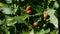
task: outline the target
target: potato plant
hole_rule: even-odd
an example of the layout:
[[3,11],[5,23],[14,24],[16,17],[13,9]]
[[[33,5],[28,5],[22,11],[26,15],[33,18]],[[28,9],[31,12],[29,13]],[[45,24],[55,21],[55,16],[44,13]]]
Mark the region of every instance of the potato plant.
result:
[[59,34],[58,24],[60,21],[60,11],[59,13],[60,9],[60,0],[0,0],[0,34]]

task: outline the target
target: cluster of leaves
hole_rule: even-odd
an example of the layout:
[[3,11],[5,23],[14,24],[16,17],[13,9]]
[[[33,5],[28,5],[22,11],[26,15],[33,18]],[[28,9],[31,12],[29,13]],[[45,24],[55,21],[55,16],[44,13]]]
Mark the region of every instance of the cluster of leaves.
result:
[[[60,19],[59,17],[59,14],[60,14],[59,12],[60,11],[59,8],[60,6],[59,5],[60,5],[59,0],[0,0],[0,34],[58,34],[58,23],[59,23],[59,19]],[[30,13],[28,11],[26,11],[26,8],[28,5],[32,7],[28,9],[31,11]],[[49,18],[46,19],[46,18],[44,18],[44,13],[47,13],[47,15],[49,15]],[[36,24],[38,24],[36,25]],[[32,12],[32,13],[31,13]],[[45,15],[46,16],[46,15]],[[48,17],[48,16],[47,16]],[[58,18],[59,18],[59,19]]]

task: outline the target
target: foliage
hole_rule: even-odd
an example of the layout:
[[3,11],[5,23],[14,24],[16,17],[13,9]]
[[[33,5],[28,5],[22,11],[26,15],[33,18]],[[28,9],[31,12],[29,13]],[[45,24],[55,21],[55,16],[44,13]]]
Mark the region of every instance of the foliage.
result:
[[[60,14],[59,10],[60,12],[59,8],[60,10],[59,6],[60,8],[60,1],[58,0],[0,0],[0,34],[58,34],[59,33],[58,29],[58,25],[60,18],[59,16]],[[32,7],[28,8],[31,12],[29,13],[28,14],[26,8],[28,5]],[[48,18],[46,20],[44,17],[44,13],[47,13],[48,14]],[[38,22],[39,24],[39,25],[35,27],[33,24],[34,22]]]

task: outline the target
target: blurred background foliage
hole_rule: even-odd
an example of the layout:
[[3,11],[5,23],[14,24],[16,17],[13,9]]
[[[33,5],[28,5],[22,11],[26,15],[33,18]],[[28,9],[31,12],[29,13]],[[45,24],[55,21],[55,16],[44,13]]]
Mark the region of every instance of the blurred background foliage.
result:
[[[58,34],[59,32],[58,25],[60,21],[60,11],[59,13],[60,9],[60,0],[0,0],[0,34]],[[26,13],[26,8],[29,4],[31,6],[31,10],[32,14],[31,15]],[[44,13],[48,13],[49,17],[48,19],[44,19],[43,16]],[[34,26],[33,25],[34,22],[38,22],[39,24],[40,25],[36,27]]]

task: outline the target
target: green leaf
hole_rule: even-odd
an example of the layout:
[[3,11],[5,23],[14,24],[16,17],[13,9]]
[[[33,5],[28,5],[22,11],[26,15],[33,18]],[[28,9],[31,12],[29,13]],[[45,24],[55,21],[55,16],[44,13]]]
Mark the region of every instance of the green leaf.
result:
[[[19,11],[16,10],[18,10],[18,6],[15,5],[17,4],[13,4],[10,6],[15,8],[13,9],[12,13],[14,14]],[[13,5],[14,5],[15,6],[13,6]]]
[[10,32],[9,32],[7,27],[5,25],[4,32],[5,30],[5,34],[10,34]]
[[48,8],[47,11],[47,12],[50,17],[50,21],[53,25],[54,24],[55,27],[58,28],[58,20],[54,14],[56,10]]
[[35,34],[45,34],[45,33],[44,29],[41,29],[40,31]]
[[34,34],[34,30],[32,28],[32,30],[27,32],[25,31],[24,30],[22,34]]
[[34,34],[34,30],[32,29],[30,33],[30,34]]
[[43,28],[44,27],[48,24],[43,24]]
[[56,10],[55,10],[52,8],[53,9],[47,8],[47,12],[50,16],[54,15],[54,14]]
[[23,15],[27,13],[25,13],[26,9],[25,11],[24,7],[20,7],[21,12],[20,10],[22,16]]
[[51,32],[49,33],[52,34],[58,34],[58,30],[54,29],[56,30],[54,30]]
[[12,11],[10,7],[7,7],[5,6],[0,8],[4,11],[1,11],[5,14],[12,14]]
[[21,34],[29,34],[29,32],[24,32]]
[[42,20],[41,17],[36,21],[38,22]]
[[8,26],[11,26],[15,24],[16,22],[17,24],[17,20],[13,17],[6,17],[6,22]]
[[29,15],[25,15],[21,16],[17,16],[16,19],[18,22],[23,22],[27,17],[28,19]]
[[2,22],[0,19],[0,24],[1,26]]
[[58,9],[59,7],[59,5],[56,1],[53,6],[54,8]]
[[6,34],[10,34],[11,33],[7,30],[5,30],[5,32]]
[[12,3],[12,0],[7,0],[5,1],[9,4]]
[[49,33],[50,32],[50,28],[49,27],[46,31],[45,29],[45,33]]
[[25,0],[20,0],[23,2]]
[[0,6],[4,6],[5,4],[1,2],[0,1]]

